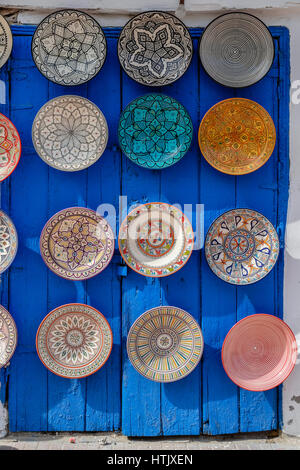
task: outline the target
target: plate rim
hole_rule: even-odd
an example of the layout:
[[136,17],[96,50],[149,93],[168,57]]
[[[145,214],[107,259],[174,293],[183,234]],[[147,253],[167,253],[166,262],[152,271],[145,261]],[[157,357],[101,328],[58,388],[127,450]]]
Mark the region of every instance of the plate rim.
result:
[[16,246],[14,254],[6,268],[3,271],[0,266],[0,275],[4,273],[5,271],[9,269],[11,265],[14,261],[16,257],[18,250],[19,246],[19,242],[18,233],[17,231],[14,223],[10,217],[4,210],[0,208],[0,217],[5,217],[9,222],[12,226],[15,234],[16,240]]
[[[232,88],[241,89],[249,87],[260,82],[268,74],[274,63],[275,57],[275,48],[274,39],[272,35],[268,26],[259,18],[253,14],[247,12],[241,11],[233,11],[227,12],[222,14],[210,21],[208,25],[204,29],[198,41],[198,55],[203,69],[208,76],[216,83],[226,88]],[[215,21],[220,18],[226,15],[231,15],[234,14],[240,14],[247,15],[253,17],[261,23],[268,31],[272,40],[273,46],[273,57],[269,68],[263,76],[254,82],[249,85],[237,86],[232,86],[226,85],[217,80],[208,73],[203,65],[200,53],[200,45],[204,34],[206,29]]]
[[[270,390],[282,384],[289,376],[292,372],[295,366],[297,360],[297,356],[298,348],[296,338],[294,333],[288,324],[282,319],[273,314],[261,313],[254,313],[256,314],[251,314],[244,317],[239,320],[230,328],[225,337],[222,345],[221,356],[222,363],[224,370],[231,381],[236,385],[241,388],[249,391],[253,391],[258,392]],[[268,388],[258,389],[253,390],[249,388],[243,387],[231,378],[224,365],[223,348],[225,349],[226,345],[225,343],[230,335],[232,331],[236,326],[250,317],[254,317],[258,318],[258,316],[265,316],[274,318],[278,321],[281,322],[290,334],[294,344],[296,346],[294,354],[295,357],[291,369],[282,381],[276,385]]]
[[13,45],[14,41],[13,36],[10,25],[5,17],[1,14],[0,15],[0,23],[2,23],[3,29],[6,29],[6,33],[11,36],[11,43],[9,47],[8,46],[8,51],[6,54],[6,58],[0,67],[0,69],[6,64],[9,59],[11,55]]
[[[51,372],[56,375],[63,378],[70,379],[78,379],[87,377],[94,374],[101,369],[108,360],[111,354],[112,349],[113,345],[113,334],[112,329],[107,319],[99,310],[94,307],[90,306],[90,305],[79,302],[69,302],[71,303],[64,304],[54,308],[44,317],[40,323],[36,333],[35,340],[36,351],[40,360],[45,367]],[[109,331],[110,329],[111,341],[111,345],[109,353],[104,361],[99,368],[95,369],[94,371],[83,376],[74,376],[70,377],[56,373],[46,365],[40,355],[38,347],[39,332],[47,318],[56,311],[64,307],[73,306],[73,305],[87,307],[91,308],[93,310],[103,318],[107,324]]]
[[[162,202],[147,202],[143,204],[140,204],[130,211],[123,220],[120,225],[118,236],[118,244],[120,253],[122,258],[128,267],[134,271],[138,274],[145,276],[143,277],[156,278],[160,278],[167,277],[171,275],[175,274],[185,267],[191,256],[193,252],[195,240],[194,242],[194,236],[191,242],[191,246],[190,253],[185,263],[177,270],[173,272],[162,275],[156,276],[151,275],[142,273],[129,265],[123,256],[123,252],[120,248],[120,240],[121,230],[126,221],[130,215],[140,207],[143,207],[147,205],[158,204],[165,205],[171,207],[175,207],[175,209],[179,211],[189,223],[192,229],[193,235],[194,235],[194,231],[191,222],[183,212],[175,206],[171,204]],[[176,308],[178,307],[173,307]]]
[[[108,141],[109,137],[109,129],[107,121],[105,116],[101,109],[93,102],[89,99],[80,95],[67,94],[65,95],[60,95],[56,97],[50,99],[39,108],[35,115],[31,128],[31,137],[35,152],[43,162],[52,168],[56,170],[61,171],[68,173],[73,173],[84,170],[90,167],[94,164],[98,162],[98,161],[103,155],[107,148]],[[36,147],[35,141],[33,137],[35,122],[36,124],[36,119],[41,110],[47,105],[56,100],[62,98],[78,98],[83,100],[94,106],[97,110],[104,120],[106,129],[106,139],[104,149],[100,155],[93,162],[78,169],[73,170],[60,168],[51,163],[47,162],[44,158],[41,157]]]
[[[230,209],[222,213],[213,220],[209,227],[205,236],[204,244],[204,248],[205,258],[209,267],[215,276],[222,281],[234,286],[242,287],[257,283],[269,275],[272,271],[276,264],[277,263],[280,252],[280,242],[278,234],[276,229],[272,222],[263,214],[255,209],[251,209],[246,207],[240,207],[236,208]],[[271,224],[274,229],[274,234],[275,232],[278,242],[278,249],[275,262],[270,270],[260,278],[254,281],[247,283],[243,284],[239,284],[230,282],[223,279],[214,272],[208,262],[206,254],[206,243],[208,238],[208,234],[210,230],[213,225],[219,218],[228,213],[235,210],[242,210],[254,212],[258,213],[258,214],[266,219]]]
[[97,216],[106,221],[106,222],[113,234],[114,234],[113,230],[111,226],[104,217],[100,216],[97,212],[93,210],[88,208],[72,206],[61,210],[52,215],[46,222],[41,232],[39,240],[39,246],[40,254],[47,268],[51,270],[55,274],[60,277],[69,281],[82,281],[90,279],[96,276],[105,270],[111,262],[114,255],[115,245],[115,237],[112,238],[112,244],[111,255],[109,260],[105,267],[100,271],[93,274],[87,276],[82,279],[81,278],[75,279],[71,277],[65,277],[55,271],[46,263],[44,255],[42,249],[42,237],[47,226],[50,221],[61,213],[67,211],[65,210],[81,209],[90,211],[96,214]]
[[[232,97],[219,101],[212,106],[206,111],[201,120],[199,125],[198,132],[198,146],[200,150],[201,155],[211,167],[220,172],[232,176],[237,176],[239,177],[250,174],[258,170],[264,166],[269,160],[272,156],[277,142],[277,134],[276,127],[274,121],[272,117],[266,109],[259,103],[255,101],[248,98],[240,97]],[[227,172],[217,167],[207,159],[203,151],[203,147],[201,146],[200,139],[200,131],[202,123],[207,116],[216,106],[226,102],[232,101],[233,100],[241,100],[247,102],[253,103],[263,109],[270,119],[274,132],[274,140],[273,147],[272,151],[267,159],[259,166],[252,170],[242,173],[237,173]]]
[[[92,16],[84,11],[73,8],[62,8],[58,10],[48,14],[40,21],[35,30],[32,36],[31,47],[30,47],[32,59],[37,69],[43,77],[51,82],[61,86],[72,87],[76,87],[87,83],[91,80],[96,77],[105,64],[107,57],[107,40],[103,29],[96,19]],[[38,67],[34,58],[33,49],[33,43],[35,36],[36,32],[37,32],[40,25],[51,16],[53,16],[58,13],[64,12],[65,11],[71,11],[79,13],[84,15],[88,17],[94,21],[102,32],[104,40],[105,46],[105,50],[104,57],[102,65],[96,73],[90,78],[86,80],[76,84],[65,84],[59,83],[45,76]]]
[[15,333],[15,344],[12,352],[9,358],[5,364],[1,364],[0,362],[0,370],[8,366],[15,352],[18,345],[18,331],[15,320],[14,319],[11,313],[1,304],[0,305],[0,311],[3,310],[6,315],[7,313],[13,325]]
[[[163,87],[174,83],[181,78],[187,71],[191,64],[193,56],[194,49],[193,44],[193,40],[190,32],[188,28],[183,21],[174,14],[167,11],[153,9],[153,10],[142,11],[142,12],[136,14],[128,20],[126,22],[122,28],[119,35],[117,43],[117,54],[119,62],[122,68],[128,77],[141,85],[145,86],[154,87]],[[137,80],[130,76],[123,66],[119,58],[120,40],[124,29],[128,26],[130,22],[139,17],[147,13],[162,13],[168,15],[174,19],[174,18],[183,25],[188,34],[191,45],[191,54],[189,62],[183,74],[174,80],[168,82],[168,83],[161,85],[157,85],[157,83],[147,84],[143,82]]]
[[17,167],[19,163],[21,157],[22,149],[22,142],[18,131],[16,127],[12,121],[6,116],[2,113],[0,113],[0,120],[4,117],[5,119],[9,121],[9,122],[13,127],[15,131],[17,139],[18,139],[20,147],[19,153],[17,159],[17,161],[15,165],[9,173],[2,179],[0,179],[0,183],[6,180],[14,171]]
[[[205,345],[204,339],[201,327],[199,323],[194,316],[182,308],[171,305],[161,305],[156,307],[153,307],[145,311],[137,317],[131,325],[127,333],[126,346],[127,355],[129,360],[131,364],[140,375],[145,378],[153,382],[165,384],[163,383],[171,383],[176,382],[185,378],[198,366],[203,356],[204,349]],[[201,352],[198,359],[196,363],[187,374],[179,378],[166,381],[161,381],[154,379],[149,378],[140,372],[131,361],[128,348],[129,348],[129,340],[130,334],[133,330],[133,328],[141,317],[145,315],[154,310],[160,309],[163,308],[169,308],[179,310],[183,312],[187,315],[191,317],[191,318],[196,324],[199,330],[201,341]]]

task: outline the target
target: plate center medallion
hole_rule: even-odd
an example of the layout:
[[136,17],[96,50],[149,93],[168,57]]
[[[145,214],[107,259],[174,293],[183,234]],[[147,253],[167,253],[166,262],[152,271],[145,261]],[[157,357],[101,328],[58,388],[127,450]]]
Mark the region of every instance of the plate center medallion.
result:
[[138,244],[143,253],[149,256],[157,256],[159,257],[167,254],[171,249],[174,243],[174,232],[171,226],[160,220],[148,222],[142,226],[138,236]]
[[224,247],[226,254],[230,259],[238,261],[246,260],[253,255],[255,248],[255,240],[253,236],[246,230],[241,229],[237,229],[230,232],[227,236],[224,242]]
[[155,330],[153,334],[150,339],[150,345],[153,353],[159,356],[169,356],[177,350],[180,342],[180,338],[178,334],[174,330],[167,328]]

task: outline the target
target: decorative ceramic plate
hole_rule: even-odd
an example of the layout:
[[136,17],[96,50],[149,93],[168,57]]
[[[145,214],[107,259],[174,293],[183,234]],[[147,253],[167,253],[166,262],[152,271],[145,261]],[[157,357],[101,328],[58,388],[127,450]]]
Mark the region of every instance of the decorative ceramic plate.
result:
[[11,53],[13,41],[11,30],[9,25],[5,19],[1,14],[0,17],[0,68],[6,63]]
[[79,85],[88,81],[96,75],[103,66],[106,56],[106,40],[103,32],[99,24],[89,15],[80,11],[69,9],[53,12],[43,20],[38,26],[33,36],[32,43],[32,53],[33,59],[37,67],[44,76],[55,83],[66,86]]
[[216,104],[206,113],[201,122],[198,136],[200,149],[202,154],[210,165],[221,172],[233,175],[240,175],[249,173],[255,171],[267,162],[273,152],[276,140],[276,131],[272,118],[264,108],[254,101],[243,98],[230,98]]
[[8,364],[15,351],[17,343],[17,330],[16,325],[12,317],[8,311],[0,304],[0,368]]
[[273,268],[277,260],[279,252],[279,240],[275,229],[269,220],[264,216],[258,212],[248,209],[235,209],[224,213],[213,222],[208,231],[205,243],[205,251],[207,262],[214,273],[223,280],[229,283],[239,285],[255,283],[267,275]]
[[192,226],[187,217],[177,208],[168,204],[162,203],[148,203],[138,207],[129,213],[127,217],[121,225],[119,233],[119,247],[120,253],[127,265],[136,272],[145,276],[154,277],[163,277],[174,273],[181,269],[191,256],[194,242],[194,235]]
[[53,310],[44,318],[39,327],[36,338],[36,346],[39,357],[43,364],[52,372],[57,375],[67,378],[78,378],[85,377],[94,373],[104,365],[108,358],[111,352],[113,341],[112,332],[109,324],[105,318],[99,311],[94,308],[84,304],[76,303],[61,306]]
[[256,17],[246,13],[234,12],[220,16],[210,23],[205,30],[201,38],[199,51],[202,64],[207,73],[216,81],[226,86],[238,88],[252,85],[264,77],[268,72],[273,63],[274,55],[274,44],[271,34],[265,24]]
[[21,153],[21,141],[17,130],[10,120],[7,117],[0,113],[0,182],[7,178],[15,169],[19,161]]
[[16,229],[12,221],[5,212],[0,209],[0,274],[4,272],[11,265],[15,258],[17,252],[18,246],[18,238]]
[[222,360],[225,371],[231,380],[237,385],[247,390],[256,391],[263,391],[274,388],[280,384],[286,379],[293,369],[297,358],[297,343],[294,335],[288,325],[278,318],[272,315],[264,314],[255,314],[244,318],[234,325],[228,333],[224,341],[222,349]]
[[106,120],[103,114],[97,106],[85,98],[73,95],[65,95],[53,99],[47,102],[38,112],[33,123],[32,132],[32,138],[35,149],[38,154],[46,163],[55,168],[65,171],[77,171],[88,167],[97,161],[101,156],[106,148],[108,137],[108,128]]
[[120,145],[123,152],[134,162],[143,167],[151,169],[162,169],[174,164],[182,158],[189,148],[192,140],[193,128],[191,119],[184,107],[173,98],[160,94],[148,94],[133,100],[125,109],[122,114],[120,119],[118,132]]
[[105,219],[92,210],[84,208],[75,207],[65,209],[54,215],[46,224],[41,234],[40,241],[40,250],[45,263],[54,273],[66,279],[75,280],[83,280],[95,276],[105,269],[110,262],[114,252],[114,235],[112,229]]
[[126,73],[134,80],[144,85],[153,86],[162,86],[170,84],[180,78],[185,72],[189,66],[192,58],[193,46],[191,37],[185,25],[176,17],[168,13],[159,11],[149,11],[137,15],[127,22],[120,35],[118,43],[118,54],[121,65]]
[[183,378],[189,374],[198,364],[202,356],[204,344],[201,330],[198,324],[190,314],[181,309],[174,307],[163,307],[154,308],[142,314],[133,324],[130,329],[127,340],[127,350],[129,358],[132,364],[139,373],[149,379],[158,382],[173,382]]

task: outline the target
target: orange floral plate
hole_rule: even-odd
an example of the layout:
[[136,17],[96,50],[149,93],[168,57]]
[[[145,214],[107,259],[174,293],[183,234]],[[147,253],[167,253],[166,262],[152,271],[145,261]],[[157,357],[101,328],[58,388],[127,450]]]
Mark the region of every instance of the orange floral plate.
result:
[[210,165],[221,172],[233,175],[241,175],[253,172],[265,164],[273,152],[276,140],[276,130],[272,119],[268,112],[259,104],[251,100],[243,98],[230,98],[217,103],[206,113],[201,122],[199,129],[198,137],[200,149],[202,154]]

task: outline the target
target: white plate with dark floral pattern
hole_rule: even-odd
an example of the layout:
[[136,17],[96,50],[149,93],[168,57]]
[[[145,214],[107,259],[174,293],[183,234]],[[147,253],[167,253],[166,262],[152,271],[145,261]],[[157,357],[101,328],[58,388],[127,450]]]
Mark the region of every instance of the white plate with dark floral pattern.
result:
[[189,66],[192,58],[193,50],[192,40],[189,32],[185,25],[175,16],[165,12],[159,11],[149,11],[137,15],[128,21],[121,32],[118,43],[118,54],[120,63],[125,72],[133,79],[139,83],[149,86],[163,86],[172,83],[181,77],[185,73]]
[[38,26],[32,38],[32,56],[35,63],[40,72],[48,79],[60,85],[69,86],[79,85],[88,81],[94,77],[101,69],[105,61],[107,49],[105,36],[100,26],[95,19],[87,14],[77,10],[69,9],[53,12],[43,20]]
[[43,161],[54,168],[64,171],[68,171],[72,172],[84,169],[95,163],[102,155],[105,150],[108,139],[108,128],[106,120],[100,109],[93,103],[87,99],[76,95],[64,95],[53,99],[44,104],[35,117],[32,128],[32,139],[36,151]]

